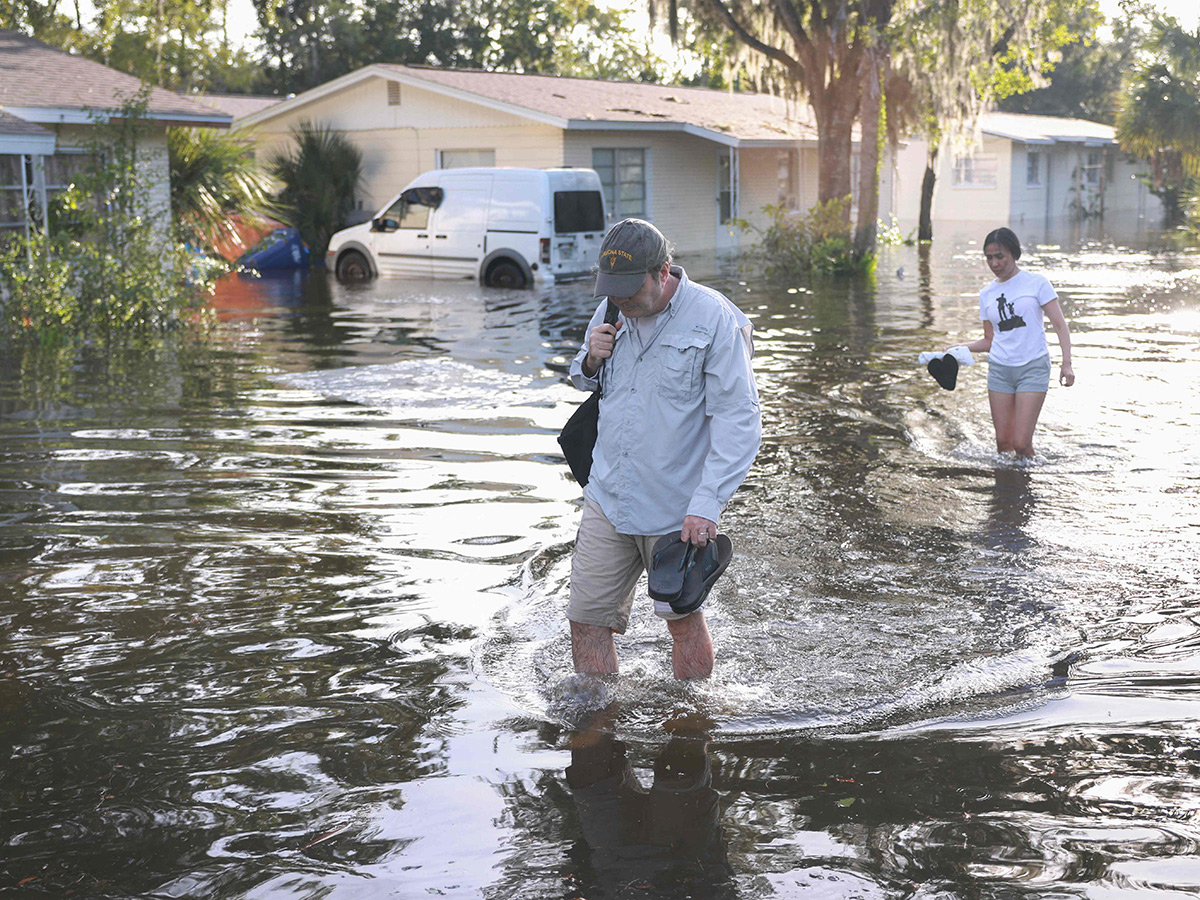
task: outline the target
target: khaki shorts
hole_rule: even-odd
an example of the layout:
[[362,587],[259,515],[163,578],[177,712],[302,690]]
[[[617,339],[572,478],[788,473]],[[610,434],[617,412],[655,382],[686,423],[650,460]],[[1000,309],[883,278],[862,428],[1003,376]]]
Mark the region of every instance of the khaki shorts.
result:
[[[586,498],[573,556],[567,617],[572,622],[611,628],[615,633],[624,634],[628,625],[636,587],[641,575],[650,565],[653,545],[663,535],[643,536],[618,534],[597,503]],[[691,614],[676,614],[667,602],[654,601],[655,614],[666,620],[679,620]]]

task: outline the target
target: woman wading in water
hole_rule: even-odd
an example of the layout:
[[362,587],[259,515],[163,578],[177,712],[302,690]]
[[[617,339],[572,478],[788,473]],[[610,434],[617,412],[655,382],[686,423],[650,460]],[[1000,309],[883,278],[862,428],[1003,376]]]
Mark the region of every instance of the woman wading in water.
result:
[[1051,364],[1043,320],[1043,312],[1057,335],[1062,357],[1058,383],[1067,387],[1073,385],[1075,378],[1071,363],[1071,347],[1069,330],[1054,289],[1044,276],[1022,270],[1017,264],[1021,251],[1019,240],[1011,229],[1002,227],[989,233],[984,242],[985,260],[996,278],[980,291],[980,317],[983,322],[984,337],[965,345],[970,351],[989,353],[989,399],[998,450],[1002,453],[1014,452],[1020,457],[1034,457],[1033,434],[1048,390]]

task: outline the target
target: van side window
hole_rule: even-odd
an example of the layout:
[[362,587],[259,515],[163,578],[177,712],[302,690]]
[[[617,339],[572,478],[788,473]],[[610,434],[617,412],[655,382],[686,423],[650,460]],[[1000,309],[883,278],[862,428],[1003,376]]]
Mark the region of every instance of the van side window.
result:
[[404,192],[398,200],[388,209],[382,218],[394,220],[400,228],[424,228],[428,226],[430,211],[440,204],[443,194],[440,188],[413,188]]

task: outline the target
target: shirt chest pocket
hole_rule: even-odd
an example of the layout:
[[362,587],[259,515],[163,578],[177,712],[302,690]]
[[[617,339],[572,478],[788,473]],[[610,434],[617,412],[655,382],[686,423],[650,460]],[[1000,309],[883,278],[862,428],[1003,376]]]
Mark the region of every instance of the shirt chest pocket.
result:
[[693,333],[665,333],[660,337],[662,363],[660,372],[659,391],[664,397],[676,400],[687,400],[695,398],[699,393],[702,385],[703,365],[710,339],[707,335]]

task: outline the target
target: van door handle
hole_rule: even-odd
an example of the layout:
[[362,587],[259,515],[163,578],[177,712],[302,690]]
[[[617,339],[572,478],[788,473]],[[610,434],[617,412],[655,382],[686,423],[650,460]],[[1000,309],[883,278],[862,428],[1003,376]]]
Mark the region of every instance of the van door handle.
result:
[[440,239],[447,239],[447,235],[441,234],[437,234],[439,235],[435,235],[435,238]]
[[417,236],[419,238],[427,238],[429,237],[428,233],[418,233]]

